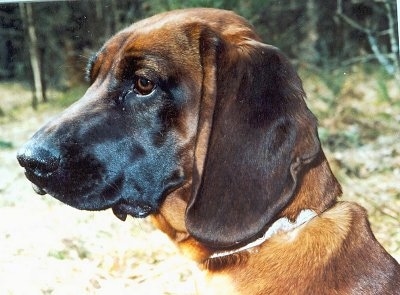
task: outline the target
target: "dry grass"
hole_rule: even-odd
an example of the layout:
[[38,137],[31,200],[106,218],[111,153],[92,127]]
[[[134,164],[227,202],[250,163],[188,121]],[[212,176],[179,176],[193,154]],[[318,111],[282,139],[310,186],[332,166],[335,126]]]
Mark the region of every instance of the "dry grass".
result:
[[[8,115],[0,118],[0,181],[0,283],[3,294],[189,294],[195,294],[194,276],[196,271],[192,263],[178,254],[175,248],[163,234],[155,229],[145,220],[129,219],[124,223],[115,218],[110,210],[96,213],[79,211],[68,207],[47,196],[41,197],[34,195],[15,159],[16,150],[35,130],[60,109],[50,106],[43,107],[37,112],[30,110],[27,90],[17,84],[0,84],[3,111]],[[384,81],[387,92],[375,79],[361,73],[353,73],[344,79],[339,91],[331,89],[315,75],[305,75],[305,87],[310,96],[308,102],[320,120],[322,141],[329,159],[344,188],[344,199],[357,201],[368,209],[375,234],[390,253],[400,260],[400,177],[400,155],[399,128],[400,114],[399,89],[393,81]]]
[[[323,83],[320,75],[307,75],[304,85],[309,97],[309,105],[319,119],[322,144],[333,169],[343,187],[344,194],[342,199],[357,202],[366,208],[369,214],[372,228],[377,238],[396,259],[400,262],[400,139],[400,88],[396,79],[390,79],[381,73],[368,74],[362,71],[355,69],[353,73],[331,73],[330,79]],[[329,83],[334,83],[341,79],[340,87],[329,87]],[[345,75],[345,77],[337,78],[337,75]]]

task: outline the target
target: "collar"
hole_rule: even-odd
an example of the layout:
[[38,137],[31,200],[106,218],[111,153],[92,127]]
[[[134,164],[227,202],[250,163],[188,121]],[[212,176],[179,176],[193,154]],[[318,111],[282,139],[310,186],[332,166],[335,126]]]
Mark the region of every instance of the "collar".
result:
[[227,251],[217,252],[211,255],[209,258],[217,258],[224,257],[244,251],[247,251],[262,244],[273,236],[279,233],[283,232],[285,233],[291,231],[304,224],[308,222],[316,216],[318,216],[316,212],[310,209],[303,209],[299,214],[294,222],[291,222],[287,217],[283,217],[275,221],[266,231],[263,236],[252,242],[240,248]]

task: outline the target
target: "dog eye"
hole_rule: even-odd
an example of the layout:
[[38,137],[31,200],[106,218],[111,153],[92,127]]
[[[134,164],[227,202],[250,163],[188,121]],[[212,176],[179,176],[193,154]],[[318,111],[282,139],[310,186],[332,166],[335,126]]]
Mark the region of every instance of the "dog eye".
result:
[[147,95],[151,93],[154,89],[155,88],[155,84],[153,82],[146,78],[142,77],[136,77],[134,81],[134,89],[138,94],[143,95]]

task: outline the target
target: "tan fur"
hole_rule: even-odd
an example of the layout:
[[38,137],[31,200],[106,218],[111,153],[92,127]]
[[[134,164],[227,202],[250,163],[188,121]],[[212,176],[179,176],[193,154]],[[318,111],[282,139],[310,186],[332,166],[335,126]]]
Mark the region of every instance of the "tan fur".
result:
[[[217,269],[208,269],[208,265],[213,263],[208,260],[202,260],[211,253],[188,236],[183,240],[179,241],[175,240],[182,252],[198,262],[200,267],[204,272],[198,282],[200,294],[230,295],[239,294],[268,294],[272,295],[289,294],[307,295],[312,294],[353,294],[351,290],[353,270],[343,277],[343,274],[350,265],[337,263],[345,260],[352,261],[352,257],[346,257],[346,253],[342,252],[348,242],[353,245],[356,251],[366,251],[373,250],[378,252],[383,250],[370,233],[364,209],[355,203],[341,202],[303,225],[290,232],[278,234],[257,248],[239,254],[234,262],[230,256],[221,262],[214,258],[219,266]],[[371,239],[369,248],[365,249],[361,241],[365,238]],[[354,240],[353,231],[361,233],[361,238]],[[370,261],[366,252],[366,260],[362,262],[366,268]],[[340,277],[340,282],[335,281],[336,277]],[[355,294],[372,294],[360,292]],[[383,292],[382,294],[392,294]]]
[[[252,294],[322,294],[323,290],[310,289],[304,288],[308,291],[300,293],[298,286],[299,281],[305,285],[310,284],[323,286],[326,283],[321,280],[320,284],[315,284],[316,280],[323,271],[332,258],[340,248],[351,227],[352,212],[353,204],[340,204],[321,215],[316,217],[307,224],[298,228],[291,232],[278,235],[272,238],[250,255],[247,263],[232,268],[228,267],[221,272],[231,277],[233,284],[238,288],[238,294],[246,294],[246,286],[252,285]],[[258,272],[252,272],[255,268]]]
[[174,192],[167,197],[163,203],[159,213],[151,216],[153,224],[169,236],[179,248],[182,253],[197,262],[202,262],[209,256],[211,252],[190,236],[185,227],[185,214],[187,203],[181,198],[188,194],[189,185]]

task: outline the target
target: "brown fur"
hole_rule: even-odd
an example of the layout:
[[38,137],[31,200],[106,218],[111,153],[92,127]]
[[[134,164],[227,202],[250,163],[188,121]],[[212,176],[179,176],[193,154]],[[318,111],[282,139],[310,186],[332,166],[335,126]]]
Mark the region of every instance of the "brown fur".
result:
[[[245,263],[239,265],[229,266],[218,272],[218,275],[226,275],[237,290],[237,294],[395,294],[399,292],[396,281],[398,273],[388,265],[393,263],[380,245],[376,241],[368,228],[365,211],[357,205],[352,203],[339,203],[333,207],[305,225],[290,233],[275,236],[268,241],[254,253],[250,253]],[[363,283],[354,279],[364,275]],[[365,243],[368,239],[368,251],[365,250]],[[208,280],[213,281],[211,272]]]

